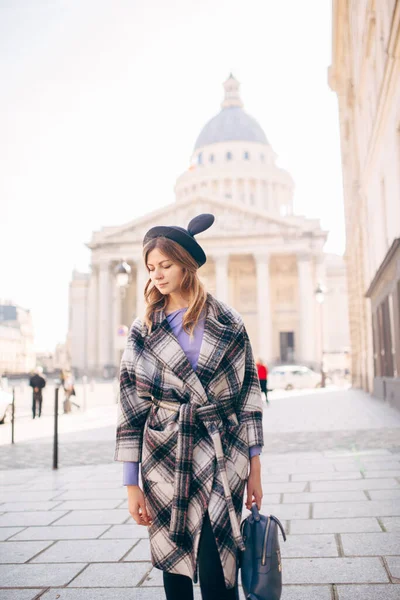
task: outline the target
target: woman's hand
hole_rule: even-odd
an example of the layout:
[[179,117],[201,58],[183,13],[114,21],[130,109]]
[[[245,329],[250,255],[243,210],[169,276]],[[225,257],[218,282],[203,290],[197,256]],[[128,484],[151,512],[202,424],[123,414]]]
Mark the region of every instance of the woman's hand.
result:
[[128,509],[130,514],[136,522],[137,524],[147,526],[151,525],[152,522],[146,507],[144,495],[140,487],[136,485],[137,486],[127,486],[128,496]]
[[260,457],[257,455],[250,459],[250,471],[247,482],[247,491],[246,508],[250,511],[254,501],[260,511],[261,507],[261,503],[263,495],[262,489],[261,478],[261,468]]

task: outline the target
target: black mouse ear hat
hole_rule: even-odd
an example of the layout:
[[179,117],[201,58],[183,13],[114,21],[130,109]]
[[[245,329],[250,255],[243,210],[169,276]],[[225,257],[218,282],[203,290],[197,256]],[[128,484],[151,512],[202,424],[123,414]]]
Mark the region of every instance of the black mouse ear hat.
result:
[[216,218],[211,214],[202,214],[193,218],[188,225],[187,230],[181,227],[175,226],[157,226],[150,229],[146,234],[143,241],[144,246],[152,239],[159,237],[165,237],[174,241],[183,247],[196,261],[200,268],[206,261],[206,256],[202,248],[194,238],[194,236],[210,228]]

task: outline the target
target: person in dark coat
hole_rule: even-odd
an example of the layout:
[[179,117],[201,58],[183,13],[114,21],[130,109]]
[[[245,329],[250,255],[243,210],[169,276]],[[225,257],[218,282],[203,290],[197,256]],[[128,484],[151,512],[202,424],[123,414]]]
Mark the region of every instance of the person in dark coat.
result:
[[42,399],[43,401],[42,391],[46,385],[46,380],[42,375],[43,371],[42,367],[38,367],[35,374],[30,378],[29,384],[33,391],[32,404],[32,410],[33,418],[34,420],[37,412],[40,419],[42,408]]

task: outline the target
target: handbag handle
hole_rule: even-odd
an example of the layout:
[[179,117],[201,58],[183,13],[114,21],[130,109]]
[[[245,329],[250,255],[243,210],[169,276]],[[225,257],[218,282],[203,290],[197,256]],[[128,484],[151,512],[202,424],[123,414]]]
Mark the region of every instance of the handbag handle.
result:
[[[269,515],[268,518],[272,519],[279,527],[281,531],[283,538],[284,541],[286,541],[286,535],[283,526],[279,520],[278,518],[273,515]],[[260,514],[256,504],[253,504],[251,509],[252,515],[254,519],[256,522],[260,521]]]

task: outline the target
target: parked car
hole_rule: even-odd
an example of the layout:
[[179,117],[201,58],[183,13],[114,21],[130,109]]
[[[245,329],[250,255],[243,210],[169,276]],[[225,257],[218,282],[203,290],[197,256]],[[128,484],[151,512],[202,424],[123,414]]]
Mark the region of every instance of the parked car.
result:
[[12,394],[4,390],[0,389],[0,425],[11,419],[12,405]]
[[321,387],[321,374],[316,372],[305,366],[297,365],[282,365],[273,367],[268,376],[268,389],[283,389],[287,390],[296,389]]

